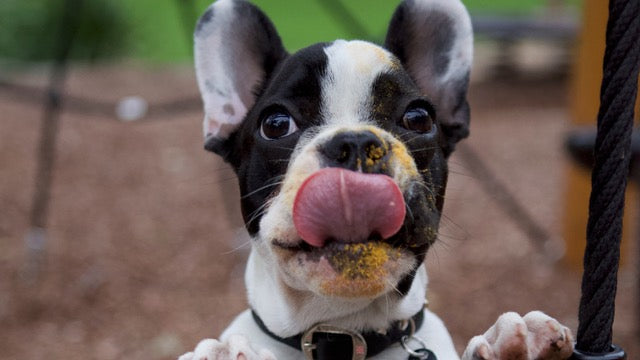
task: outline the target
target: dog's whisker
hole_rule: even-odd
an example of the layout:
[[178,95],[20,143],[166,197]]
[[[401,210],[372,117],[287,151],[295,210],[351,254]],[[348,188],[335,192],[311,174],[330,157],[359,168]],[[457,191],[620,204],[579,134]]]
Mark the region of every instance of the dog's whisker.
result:
[[250,214],[249,215],[249,219],[246,223],[246,226],[248,226],[255,220],[264,214],[263,210],[267,209],[265,208],[271,203],[268,201],[266,202],[260,206]]
[[434,150],[437,148],[435,147],[422,147],[424,148],[414,149],[410,150],[411,153],[416,153],[426,151]]
[[[422,135],[421,134],[417,135],[413,134],[401,134],[400,137],[401,140],[406,143],[409,143],[417,139],[422,137]],[[406,136],[412,136],[409,138],[403,138]]]
[[417,181],[419,182],[416,182],[417,185],[422,187],[426,190],[432,195],[434,196],[436,195],[432,188],[428,185],[423,183],[424,182]]
[[449,239],[454,240],[458,240],[456,239],[451,238],[447,236],[446,236],[443,238],[439,232],[438,237],[438,246],[439,246],[447,250],[451,250],[454,248],[453,247],[448,241]]
[[[438,238],[440,243],[446,243],[446,240],[451,240],[459,242],[468,240],[470,235],[466,234],[462,235],[461,236],[449,234],[441,231],[439,232],[438,233]],[[446,245],[449,246],[449,244]]]
[[401,291],[397,288],[395,284],[393,284],[390,280],[386,279],[387,283],[391,286],[392,290],[396,292],[397,294],[401,296],[403,295]]
[[251,240],[248,241],[246,241],[243,243],[228,251],[221,253],[221,255],[228,255],[243,249],[251,246]]
[[[445,214],[441,214],[441,220],[447,223],[440,226],[439,235],[445,236],[450,239],[463,241],[469,238],[470,236],[469,232],[462,226],[453,221],[449,216]],[[463,235],[464,234],[462,238],[457,238],[451,235],[443,234],[441,230],[446,230],[446,226],[452,226],[456,231],[460,231]]]
[[471,173],[467,173],[459,171],[449,169],[449,172],[450,174],[454,174],[466,177],[471,179],[478,180],[477,176]]
[[455,159],[449,158],[447,162],[450,168],[452,166],[450,165],[459,166],[463,168],[465,168],[467,167],[465,163],[460,161],[456,161]]
[[438,243],[442,243],[448,245],[445,247],[452,247],[452,245],[448,242],[461,242],[469,240],[469,236],[461,236],[453,235],[442,233],[438,233]]
[[241,199],[244,199],[249,197],[263,190],[265,190],[272,187],[277,186],[283,183],[282,181],[266,185],[255,190],[242,196],[241,195]]
[[268,160],[269,162],[276,163],[284,162],[285,163],[289,163],[290,161],[290,159],[274,159],[272,160]]
[[264,210],[264,207],[262,207],[258,209],[261,210],[261,211],[257,212],[252,216],[250,218],[246,223],[245,225],[248,227],[249,226],[257,219],[264,215],[264,211],[263,213],[262,210]]
[[390,304],[389,297],[388,293],[385,293],[385,314],[388,319],[389,315],[390,309]]
[[449,225],[453,225],[456,229],[463,231],[465,231],[465,230],[462,226],[458,224],[450,217],[447,214],[443,213],[441,215],[441,220],[445,220],[447,221]]
[[[432,255],[436,258],[435,259],[437,266],[440,266],[440,259],[439,255],[438,250],[436,247],[432,246],[431,245],[429,253],[434,254]],[[426,254],[425,255],[426,257]]]
[[407,213],[410,217],[412,222],[416,221],[415,220],[415,219],[412,212],[411,208],[405,203],[405,206]]
[[246,222],[245,226],[250,226],[253,222],[254,221],[259,218],[263,215],[264,215],[264,212],[260,212],[260,213],[255,214],[255,216],[253,216]]
[[296,150],[294,149],[296,148],[288,147],[278,146],[274,146],[273,148],[285,150],[292,151]]
[[427,191],[431,194],[430,195],[434,196],[434,197],[438,195],[433,191],[434,190],[427,185],[419,181],[416,181],[415,184],[422,187]]
[[[253,191],[242,196],[241,199],[244,199],[249,197],[259,192],[272,187],[280,185],[284,183],[283,181],[276,181],[276,182],[268,184]],[[285,177],[283,176],[278,176],[274,178],[276,179],[280,179]]]

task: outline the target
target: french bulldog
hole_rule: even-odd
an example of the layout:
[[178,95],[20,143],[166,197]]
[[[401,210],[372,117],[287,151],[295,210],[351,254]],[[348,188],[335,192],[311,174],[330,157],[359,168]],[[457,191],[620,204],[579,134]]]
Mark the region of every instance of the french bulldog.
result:
[[[460,0],[406,0],[399,4],[391,19],[383,47],[364,41],[339,40],[312,45],[289,55],[269,18],[255,6],[243,0],[218,0],[200,18],[195,31],[195,66],[205,112],[203,125],[205,149],[220,155],[235,170],[240,185],[242,214],[252,242],[245,278],[250,309],[240,314],[217,340],[205,339],[193,351],[181,356],[180,360],[277,359],[460,359],[443,321],[425,307],[427,284],[424,256],[437,239],[447,180],[447,160],[459,140],[468,136],[470,112],[466,96],[472,60],[473,38],[470,17]],[[462,359],[562,359],[570,357],[574,345],[570,330],[539,311],[522,317],[514,313],[503,314],[485,334],[472,338]]]

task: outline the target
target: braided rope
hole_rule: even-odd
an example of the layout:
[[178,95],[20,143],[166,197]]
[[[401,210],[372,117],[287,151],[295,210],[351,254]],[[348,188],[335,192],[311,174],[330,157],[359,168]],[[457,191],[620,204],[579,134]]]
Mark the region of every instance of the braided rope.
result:
[[579,312],[579,324],[576,348],[581,351],[598,354],[604,354],[610,352],[612,339],[612,327],[615,310],[614,306],[616,290],[625,191],[631,154],[631,136],[633,124],[634,106],[637,93],[638,69],[640,62],[640,0],[609,0],[609,19],[607,27],[607,44],[604,59],[604,73],[601,90],[601,102],[598,118],[598,132],[595,149],[595,164],[592,177],[592,190],[589,208],[589,219],[587,229],[587,242],[584,260],[584,273],[582,283],[582,295]]

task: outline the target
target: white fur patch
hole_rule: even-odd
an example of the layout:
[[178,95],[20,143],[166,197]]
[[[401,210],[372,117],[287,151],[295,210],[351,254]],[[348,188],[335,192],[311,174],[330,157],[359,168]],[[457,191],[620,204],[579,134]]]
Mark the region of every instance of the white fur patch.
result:
[[380,47],[364,41],[350,41],[338,40],[324,50],[328,59],[326,76],[322,79],[322,116],[327,124],[336,124],[345,125],[370,122],[370,99],[373,82],[381,74],[390,70],[393,65],[393,55]]

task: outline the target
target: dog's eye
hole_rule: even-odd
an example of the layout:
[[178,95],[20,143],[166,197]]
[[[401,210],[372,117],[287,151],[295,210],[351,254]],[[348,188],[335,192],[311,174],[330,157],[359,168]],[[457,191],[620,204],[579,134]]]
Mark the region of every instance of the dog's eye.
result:
[[298,130],[298,128],[292,116],[285,112],[277,112],[269,115],[262,120],[260,133],[263,138],[269,140],[275,140],[292,134]]
[[415,108],[411,108],[404,113],[403,118],[403,124],[406,129],[414,131],[420,133],[426,133],[430,132],[433,127],[433,121],[432,117],[426,109],[417,107]]

